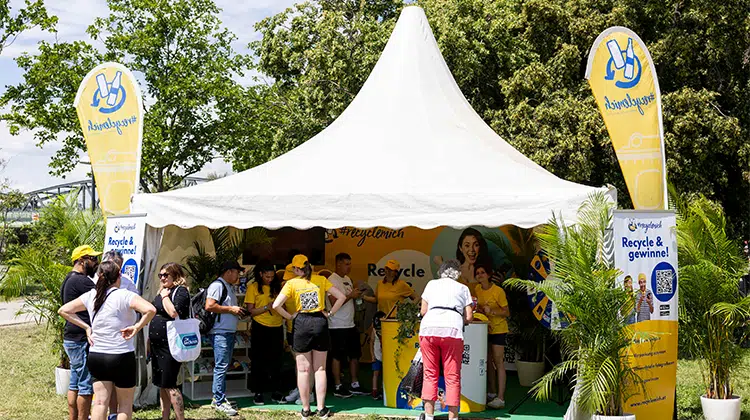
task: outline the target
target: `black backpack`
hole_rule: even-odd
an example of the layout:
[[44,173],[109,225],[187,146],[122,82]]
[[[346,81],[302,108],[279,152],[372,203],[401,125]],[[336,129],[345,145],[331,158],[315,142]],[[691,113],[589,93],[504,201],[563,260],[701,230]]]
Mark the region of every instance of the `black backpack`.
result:
[[[207,288],[205,289],[201,288],[191,299],[191,305],[195,318],[199,320],[199,330],[202,336],[208,335],[209,331],[213,328],[214,324],[220,319],[220,314],[210,312],[205,309],[207,294]],[[219,282],[222,284],[222,292],[220,300],[217,302],[221,305],[227,297],[228,291],[223,282]],[[215,280],[212,284],[220,280]]]

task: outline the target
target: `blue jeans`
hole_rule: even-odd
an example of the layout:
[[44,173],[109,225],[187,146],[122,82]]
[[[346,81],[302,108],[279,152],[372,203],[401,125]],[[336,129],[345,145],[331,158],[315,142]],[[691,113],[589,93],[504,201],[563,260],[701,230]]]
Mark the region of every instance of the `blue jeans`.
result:
[[70,379],[69,390],[78,392],[78,395],[85,396],[93,395],[92,378],[87,366],[88,346],[88,341],[78,342],[64,340],[63,345],[65,351],[70,361],[70,370],[71,374]]
[[235,337],[236,333],[217,333],[210,335],[211,342],[214,352],[215,364],[213,374],[213,380],[212,389],[214,402],[221,405],[226,399],[226,374],[231,361],[235,343]]

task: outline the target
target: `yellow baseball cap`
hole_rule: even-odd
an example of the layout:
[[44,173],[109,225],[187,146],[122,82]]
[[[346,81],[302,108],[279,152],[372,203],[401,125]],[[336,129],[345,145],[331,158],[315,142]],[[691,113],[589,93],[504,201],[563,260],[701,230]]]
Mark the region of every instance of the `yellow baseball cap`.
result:
[[71,256],[71,260],[74,262],[85,256],[98,256],[102,254],[102,252],[98,252],[93,249],[90,245],[81,245],[73,250]]
[[286,281],[292,279],[296,277],[296,274],[294,273],[292,264],[287,264],[285,271],[284,269],[283,280]]
[[298,254],[293,258],[292,263],[291,262],[292,267],[301,268],[303,268],[305,264],[309,262],[308,258],[304,255],[302,254]]
[[390,261],[389,259],[384,267],[392,270],[397,271],[400,269],[400,264],[398,261],[391,259]]

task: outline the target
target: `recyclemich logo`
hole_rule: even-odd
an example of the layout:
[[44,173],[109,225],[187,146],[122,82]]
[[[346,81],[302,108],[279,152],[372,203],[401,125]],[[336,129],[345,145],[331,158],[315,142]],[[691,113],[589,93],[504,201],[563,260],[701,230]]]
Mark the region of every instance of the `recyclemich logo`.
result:
[[[127,96],[125,89],[122,85],[122,72],[118,71],[113,78],[111,82],[108,82],[104,73],[101,73],[96,76],[96,80],[98,88],[94,93],[91,106],[97,108],[100,113],[105,114],[110,114],[115,112],[121,108],[124,104]],[[100,106],[101,100],[104,100],[105,105]]]
[[[623,50],[615,39],[609,40],[606,44],[611,56],[606,65],[605,80],[615,80],[615,86],[622,89],[629,89],[634,87],[639,83],[642,72],[642,65],[633,48],[633,39],[629,37],[627,47]],[[620,69],[622,72],[622,79],[616,81],[615,78]]]
[[126,232],[130,230],[135,230],[136,226],[135,223],[126,224],[122,224],[118,222],[115,224],[114,231],[115,233],[124,232]]

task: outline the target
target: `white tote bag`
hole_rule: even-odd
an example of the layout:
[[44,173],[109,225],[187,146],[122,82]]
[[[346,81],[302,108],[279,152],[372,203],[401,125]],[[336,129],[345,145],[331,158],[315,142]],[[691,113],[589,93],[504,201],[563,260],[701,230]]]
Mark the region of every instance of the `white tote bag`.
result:
[[[187,362],[195,360],[200,356],[201,350],[201,336],[199,330],[199,321],[193,316],[191,304],[190,315],[189,319],[177,319],[173,321],[168,321],[166,325],[167,335],[170,351],[174,359],[179,362]],[[177,290],[180,286],[173,291],[173,297]]]

